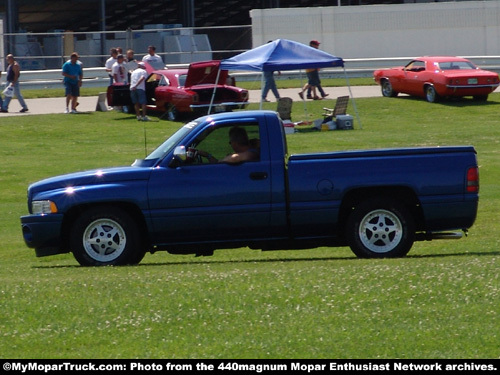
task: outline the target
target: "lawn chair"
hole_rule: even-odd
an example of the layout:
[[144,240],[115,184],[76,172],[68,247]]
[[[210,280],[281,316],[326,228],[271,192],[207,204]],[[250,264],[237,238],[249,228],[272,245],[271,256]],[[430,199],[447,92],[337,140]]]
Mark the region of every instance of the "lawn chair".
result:
[[325,108],[322,109],[326,112],[322,115],[326,118],[331,116],[332,120],[339,115],[346,115],[347,108],[349,100],[349,96],[341,96],[336,99],[335,109]]
[[290,120],[291,122],[291,113],[293,101],[291,98],[287,97],[282,97],[284,98],[279,98],[278,101],[277,111],[279,115],[282,120]]
[[334,109],[327,108],[323,108],[324,112],[323,115],[324,119],[322,124],[319,126],[323,126],[323,124],[328,124],[329,128],[334,129],[353,129],[353,121],[352,116],[347,115],[347,108],[349,100],[349,96],[342,96],[337,98],[336,103]]

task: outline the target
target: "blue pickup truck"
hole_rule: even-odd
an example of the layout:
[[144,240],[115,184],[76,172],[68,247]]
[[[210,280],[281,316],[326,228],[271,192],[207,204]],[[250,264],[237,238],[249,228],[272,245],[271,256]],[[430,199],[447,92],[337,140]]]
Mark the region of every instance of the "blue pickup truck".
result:
[[[28,189],[29,215],[21,217],[22,231],[27,246],[35,249],[37,257],[72,252],[79,263],[86,266],[135,264],[141,261],[146,252],[166,251],[177,254],[211,255],[215,249],[246,247],[263,250],[302,249],[323,246],[349,246],[358,257],[370,258],[406,256],[415,241],[459,237],[473,225],[477,212],[479,192],[479,177],[475,149],[471,146],[389,149],[289,155],[282,122],[277,113],[270,111],[245,111],[206,116],[187,123],[144,159],[136,160],[131,166],[89,171],[54,177],[32,184]],[[233,128],[244,129],[248,150],[254,157],[247,161],[230,162],[226,156],[236,152],[229,135]]]

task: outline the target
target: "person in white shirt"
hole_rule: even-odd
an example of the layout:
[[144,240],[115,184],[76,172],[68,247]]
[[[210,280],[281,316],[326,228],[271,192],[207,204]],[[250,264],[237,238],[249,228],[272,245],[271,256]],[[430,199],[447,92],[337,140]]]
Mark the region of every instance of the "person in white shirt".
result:
[[[139,62],[137,68],[132,72],[131,77],[130,91],[131,95],[131,99],[134,105],[137,118],[138,121],[149,121],[149,119],[146,115],[146,107],[147,103],[146,92],[146,88],[145,84],[148,74],[144,62]],[[141,114],[141,108],[142,110],[142,117]]]
[[108,73],[110,78],[110,85],[113,84],[113,80],[112,69],[113,64],[117,61],[117,57],[118,53],[116,48],[111,48],[110,51],[110,57],[106,60],[105,65],[105,69]]
[[128,79],[127,72],[124,63],[124,57],[121,53],[117,56],[117,60],[112,66],[112,74],[114,82],[115,83],[122,84],[126,84]]
[[156,52],[156,47],[152,45],[151,45],[149,46],[148,47],[148,54],[147,54],[143,57],[142,61],[146,62],[151,65],[154,69],[164,69],[164,64],[162,59],[161,56],[157,55]]

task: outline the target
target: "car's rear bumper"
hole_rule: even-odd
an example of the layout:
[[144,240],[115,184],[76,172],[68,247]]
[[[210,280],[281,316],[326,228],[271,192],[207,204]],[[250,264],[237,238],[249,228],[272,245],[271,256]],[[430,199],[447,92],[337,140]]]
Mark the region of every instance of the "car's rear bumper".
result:
[[483,95],[487,95],[493,92],[499,85],[497,84],[485,84],[483,85],[447,85],[446,90],[443,96],[454,96],[452,95],[461,96],[468,96]]

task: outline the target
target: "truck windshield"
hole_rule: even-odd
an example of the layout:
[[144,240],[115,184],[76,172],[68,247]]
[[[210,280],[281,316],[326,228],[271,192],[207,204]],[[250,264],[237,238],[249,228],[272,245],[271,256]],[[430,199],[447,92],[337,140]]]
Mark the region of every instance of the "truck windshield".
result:
[[170,137],[162,144],[144,159],[147,160],[161,159],[167,154],[172,151],[174,147],[178,145],[180,141],[186,137],[200,122],[195,121],[191,121],[182,127]]

